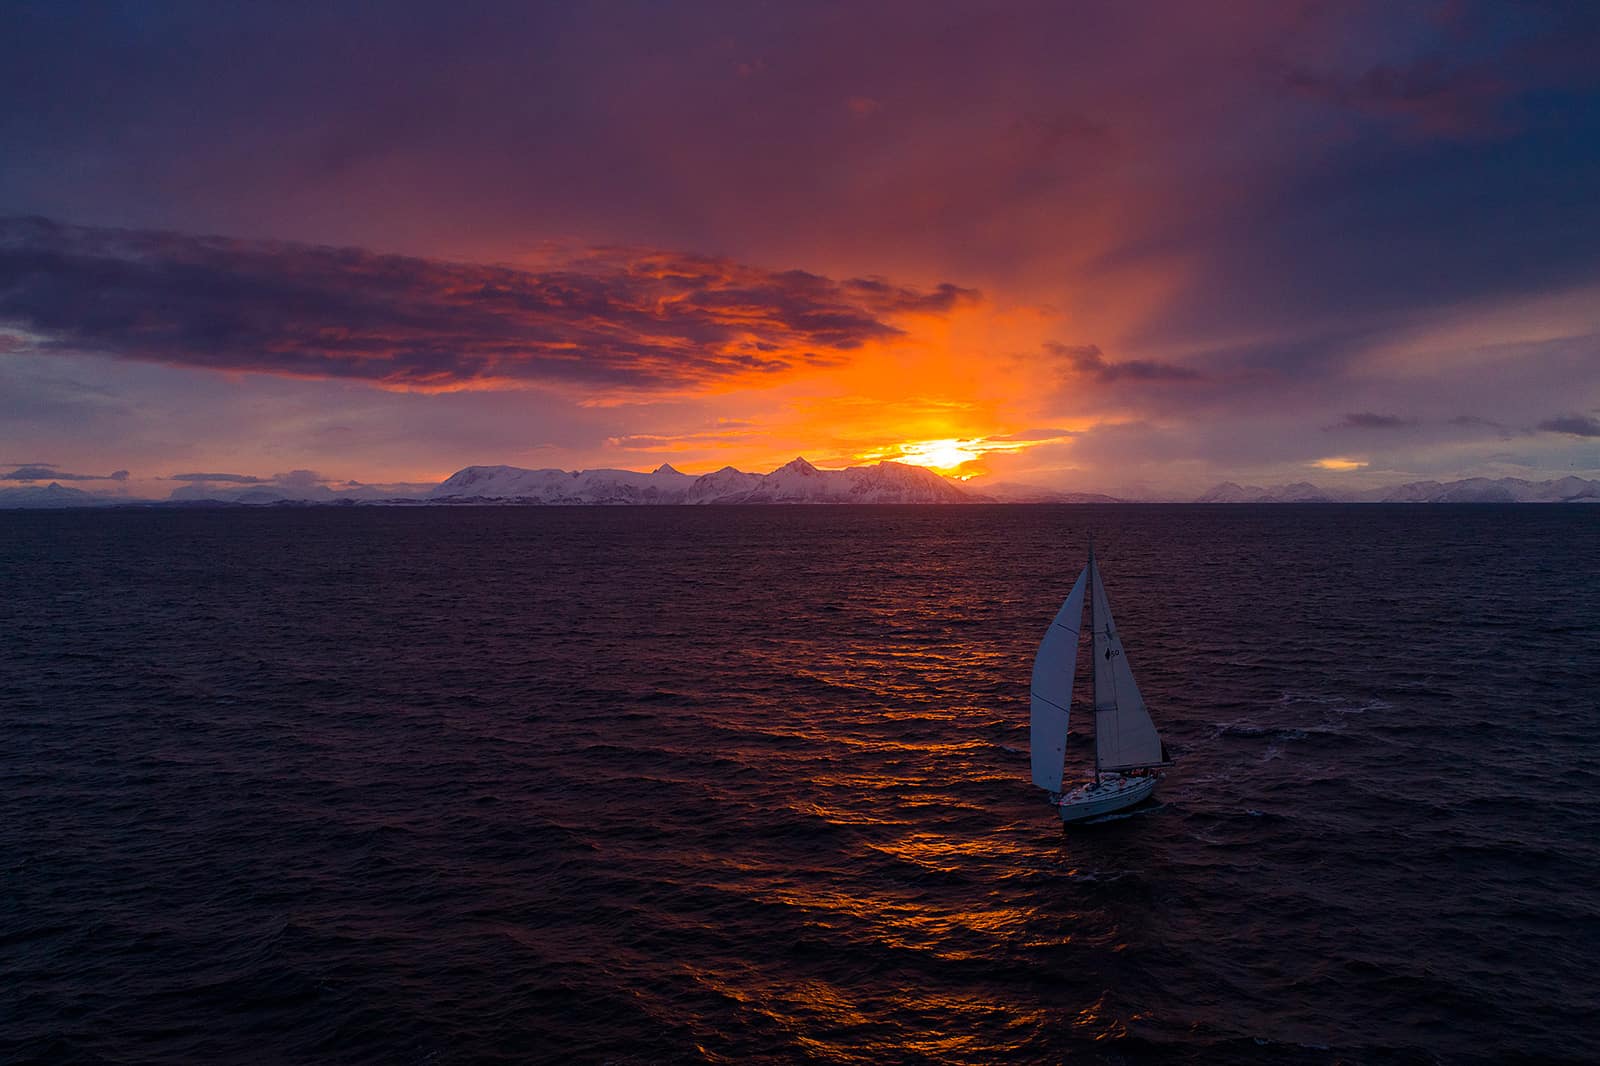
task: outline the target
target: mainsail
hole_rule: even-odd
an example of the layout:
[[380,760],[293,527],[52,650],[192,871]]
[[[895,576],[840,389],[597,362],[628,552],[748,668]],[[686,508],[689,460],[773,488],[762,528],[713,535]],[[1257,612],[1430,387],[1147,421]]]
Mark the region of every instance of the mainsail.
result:
[[1032,775],[1034,784],[1053,793],[1062,791],[1065,748],[1086,581],[1089,571],[1087,567],[1080,575],[1042,641],[1035,660],[1032,677],[1030,730]]
[[[1163,762],[1161,740],[1147,711],[1123,649],[1100,578],[1098,567],[1091,556],[1088,569],[1092,576],[1092,608],[1096,745],[1098,770],[1111,771],[1155,765]],[[1038,756],[1035,748],[1035,781],[1038,782]],[[1034,686],[1037,691],[1038,668],[1036,663]]]

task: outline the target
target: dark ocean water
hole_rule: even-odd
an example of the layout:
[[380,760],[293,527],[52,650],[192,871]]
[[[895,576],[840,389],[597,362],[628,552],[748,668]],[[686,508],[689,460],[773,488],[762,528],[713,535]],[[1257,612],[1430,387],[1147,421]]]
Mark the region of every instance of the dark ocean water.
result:
[[[903,508],[267,510],[0,513],[0,1058],[29,1063],[1002,1062],[1484,1063],[1600,1061],[1600,507],[1153,507]],[[1149,808],[1102,825],[1065,830],[1028,782],[1026,685],[1037,641],[1081,567],[1090,524],[1131,663],[1178,764]],[[1077,715],[1068,760],[1089,766],[1088,716]]]

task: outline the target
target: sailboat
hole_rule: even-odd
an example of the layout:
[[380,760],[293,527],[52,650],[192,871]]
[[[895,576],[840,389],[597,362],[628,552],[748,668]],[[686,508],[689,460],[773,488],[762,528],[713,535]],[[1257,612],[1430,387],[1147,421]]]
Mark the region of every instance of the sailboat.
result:
[[[1172,765],[1135,681],[1109,607],[1091,542],[1088,561],[1042,640],[1033,668],[1031,691],[1031,760],[1033,784],[1047,791],[1063,822],[1070,823],[1123,810],[1151,796],[1160,780],[1159,769]],[[1089,630],[1092,636],[1095,757],[1093,781],[1064,791],[1066,737],[1086,591],[1089,599]]]

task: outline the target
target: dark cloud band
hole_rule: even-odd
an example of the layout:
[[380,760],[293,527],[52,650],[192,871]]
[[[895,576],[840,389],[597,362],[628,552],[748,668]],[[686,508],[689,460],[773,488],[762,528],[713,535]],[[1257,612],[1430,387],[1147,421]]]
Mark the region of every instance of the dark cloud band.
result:
[[861,345],[901,335],[900,315],[941,314],[979,294],[948,284],[923,292],[876,278],[837,280],[801,271],[768,271],[714,258],[631,251],[601,252],[571,269],[536,271],[377,254],[366,250],[70,226],[41,219],[0,220],[0,323],[42,339],[33,346],[210,369],[366,381],[397,388],[452,389],[548,380],[647,389],[689,388],[843,362]]
[[1356,412],[1346,414],[1340,423],[1325,428],[1329,430],[1342,429],[1397,429],[1417,425],[1417,419],[1395,415],[1370,412]]
[[1162,382],[1193,381],[1201,378],[1201,374],[1192,368],[1171,364],[1145,360],[1133,360],[1118,362],[1108,359],[1097,345],[1072,345],[1050,342],[1045,344],[1046,350],[1064,364],[1075,375],[1088,376],[1104,383],[1125,380],[1144,382]]
[[248,484],[260,484],[269,480],[254,476],[229,473],[182,473],[170,475],[167,480],[195,482],[209,482]]
[[21,464],[9,471],[0,472],[0,481],[99,481],[103,480],[126,481],[130,475],[128,470],[119,470],[104,475],[75,473],[62,471],[49,464]]
[[1574,414],[1553,418],[1539,423],[1538,429],[1548,432],[1553,432],[1588,438],[1600,438],[1600,420],[1579,414]]

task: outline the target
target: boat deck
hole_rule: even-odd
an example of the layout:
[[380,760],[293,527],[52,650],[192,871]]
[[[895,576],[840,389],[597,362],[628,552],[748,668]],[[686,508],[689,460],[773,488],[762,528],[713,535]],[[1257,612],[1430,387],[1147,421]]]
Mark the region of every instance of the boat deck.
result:
[[1152,793],[1159,780],[1158,776],[1124,776],[1120,774],[1103,775],[1098,783],[1087,783],[1062,795],[1057,806],[1063,821],[1076,821],[1120,810],[1138,803]]

